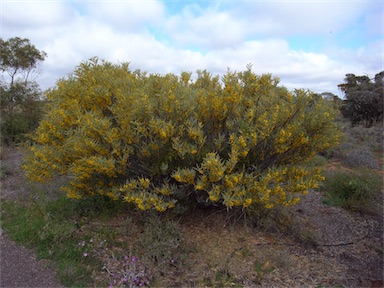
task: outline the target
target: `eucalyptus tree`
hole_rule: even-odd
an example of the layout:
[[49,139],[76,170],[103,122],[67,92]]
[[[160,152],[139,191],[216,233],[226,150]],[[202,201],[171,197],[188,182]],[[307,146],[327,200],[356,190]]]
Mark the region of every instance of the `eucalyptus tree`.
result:
[[357,76],[353,74],[346,74],[346,78],[344,79],[344,83],[337,85],[345,94],[345,99],[344,104],[342,107],[342,112],[344,117],[349,118],[353,125],[362,123],[367,127],[371,126],[375,123],[379,123],[383,121],[384,80],[384,70],[374,76],[373,80],[366,75],[362,76]]
[[35,79],[40,73],[39,64],[44,61],[47,55],[45,52],[38,49],[31,43],[29,39],[16,37],[6,40],[0,38],[0,70],[1,74],[0,85],[0,89],[1,119],[0,123],[1,131],[1,142],[7,144],[11,144],[16,141],[20,141],[25,133],[36,127],[41,115],[40,102],[41,91]]

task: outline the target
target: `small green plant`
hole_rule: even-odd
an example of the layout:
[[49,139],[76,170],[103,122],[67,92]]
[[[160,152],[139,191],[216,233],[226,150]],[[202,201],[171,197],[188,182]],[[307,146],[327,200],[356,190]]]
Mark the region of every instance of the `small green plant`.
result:
[[260,282],[264,278],[266,274],[273,272],[275,269],[275,268],[269,260],[268,260],[264,262],[260,262],[256,260],[254,263],[254,268],[257,273],[260,280]]
[[215,287],[243,287],[239,285],[233,275],[226,269],[220,269],[215,272],[212,285]]
[[139,239],[141,247],[145,256],[151,260],[155,265],[159,266],[164,265],[179,266],[183,259],[183,236],[178,223],[177,222],[168,220],[163,223],[158,217],[150,217],[148,221],[144,225],[144,230]]
[[349,172],[343,171],[333,171],[326,174],[326,179],[323,184],[325,192],[325,203],[343,207],[349,209],[356,209],[358,210],[362,207],[370,206],[378,201],[382,186],[382,181],[380,176],[369,170],[358,170]]
[[8,166],[0,165],[0,180],[2,180],[6,178],[10,175],[12,174],[12,173]]
[[214,274],[210,277],[208,276],[203,279],[200,284],[201,286],[208,287],[244,287],[241,283],[241,279],[236,278],[234,274],[230,272],[227,268],[221,268],[216,267],[211,269],[214,270]]
[[257,207],[254,209],[250,209],[247,211],[248,223],[254,226],[263,231],[278,234],[290,234],[292,229],[293,221],[292,217],[287,207],[278,207],[278,206],[271,209],[267,209],[263,207]]

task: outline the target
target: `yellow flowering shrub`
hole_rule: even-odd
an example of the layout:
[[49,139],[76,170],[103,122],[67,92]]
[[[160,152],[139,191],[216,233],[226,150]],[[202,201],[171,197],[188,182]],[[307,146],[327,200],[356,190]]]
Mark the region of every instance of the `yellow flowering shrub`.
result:
[[141,210],[155,209],[161,212],[185,202],[201,202],[218,205],[247,207],[257,204],[269,208],[275,205],[292,205],[299,201],[300,195],[317,186],[322,177],[319,169],[304,164],[317,153],[339,143],[340,133],[334,122],[337,112],[329,101],[312,97],[309,91],[300,90],[290,91],[278,85],[279,81],[270,75],[256,76],[249,67],[243,72],[236,73],[229,71],[221,78],[212,75],[206,71],[197,71],[197,79],[191,81],[191,73],[183,72],[178,76],[173,74],[159,75],[130,70],[128,64],[117,65],[93,59],[79,65],[71,76],[58,81],[55,87],[46,93],[49,104],[44,118],[35,132],[30,135],[31,142],[24,166],[27,176],[34,181],[46,181],[57,175],[68,175],[69,181],[63,188],[71,198],[81,198],[99,194],[133,203]]

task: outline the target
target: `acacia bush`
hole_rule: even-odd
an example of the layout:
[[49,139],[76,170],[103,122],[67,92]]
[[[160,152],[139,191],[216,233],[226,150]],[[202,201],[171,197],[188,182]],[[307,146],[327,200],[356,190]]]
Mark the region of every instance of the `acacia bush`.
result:
[[63,188],[71,198],[80,198],[100,194],[133,203],[141,210],[155,209],[161,211],[180,205],[199,203],[207,205],[224,205],[228,207],[247,207],[257,204],[268,208],[277,204],[290,205],[299,201],[300,194],[306,193],[323,179],[319,169],[304,164],[319,152],[339,143],[340,132],[334,121],[337,112],[326,99],[312,98],[310,91],[298,90],[290,92],[286,88],[278,86],[279,80],[269,75],[258,76],[253,73],[250,66],[243,72],[228,72],[221,78],[206,71],[197,71],[197,80],[191,80],[191,73],[183,72],[178,76],[171,74],[161,75],[129,70],[129,64],[114,64],[96,59],[92,59],[79,65],[72,75],[60,80],[46,95],[49,101],[45,117],[36,131],[30,135],[31,141],[24,168],[28,177],[36,181],[46,181],[57,175],[69,175],[68,183]]

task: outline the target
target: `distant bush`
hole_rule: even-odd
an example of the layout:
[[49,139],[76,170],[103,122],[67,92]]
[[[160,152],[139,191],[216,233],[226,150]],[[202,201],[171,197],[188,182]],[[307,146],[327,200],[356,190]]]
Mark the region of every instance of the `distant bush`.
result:
[[38,68],[38,65],[46,58],[47,54],[43,51],[38,50],[27,38],[12,37],[7,40],[0,38],[0,73],[9,74],[5,77],[1,76],[0,85],[0,145],[7,145],[18,144],[25,140],[25,134],[30,132],[37,127],[42,115],[41,103],[42,93],[36,81],[29,80],[29,76],[33,75]]
[[182,72],[180,77],[173,74],[157,75],[130,71],[127,64],[116,65],[106,62],[99,64],[97,58],[80,65],[70,77],[58,81],[56,87],[47,93],[48,101],[47,114],[36,131],[30,135],[31,141],[24,168],[29,178],[36,181],[45,181],[58,174],[69,175],[70,179],[64,189],[70,198],[80,198],[99,194],[133,203],[141,210],[155,209],[161,211],[183,204],[222,205],[229,207],[248,207],[255,204],[271,207],[277,204],[291,205],[299,201],[300,195],[317,186],[318,181],[322,180],[319,169],[304,164],[318,153],[339,143],[340,133],[334,120],[337,114],[332,102],[325,99],[312,97],[308,91],[298,90],[291,92],[278,85],[279,80],[268,75],[256,76],[249,67],[245,72],[229,72],[221,78],[204,71],[198,71],[196,80],[191,82],[191,73]]
[[[377,168],[377,165],[373,159],[373,153],[378,152],[382,153],[384,146],[384,131],[381,126],[375,126],[368,128],[361,126],[352,127],[348,124],[346,124],[343,129],[343,135],[341,144],[337,146],[322,152],[321,154],[328,159],[335,159],[343,161],[346,164],[352,167],[360,167]],[[362,155],[358,155],[360,150]]]
[[369,78],[367,75],[361,76],[356,76],[353,74],[346,74],[346,78],[344,79],[344,83],[337,85],[345,94],[345,99],[343,104],[341,107],[341,111],[344,117],[349,118],[353,125],[364,124],[365,127],[370,127],[375,124],[383,125],[384,90],[384,71],[376,74],[373,79]]
[[[3,94],[0,103],[0,144],[9,146],[9,145],[21,143],[27,139],[26,134],[31,132],[38,127],[39,121],[42,119],[44,102],[39,100],[41,92],[37,86],[32,83],[25,84],[16,83],[11,89],[5,90],[0,88],[0,94]],[[9,99],[15,99],[14,101]]]
[[371,148],[375,150],[379,150],[383,149],[384,141],[384,131],[382,126],[381,125],[379,126],[375,126],[368,128],[363,127],[361,126],[357,126],[350,129],[349,132],[350,136],[357,144]]

